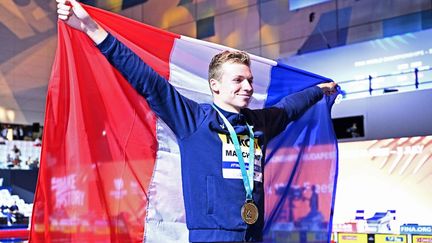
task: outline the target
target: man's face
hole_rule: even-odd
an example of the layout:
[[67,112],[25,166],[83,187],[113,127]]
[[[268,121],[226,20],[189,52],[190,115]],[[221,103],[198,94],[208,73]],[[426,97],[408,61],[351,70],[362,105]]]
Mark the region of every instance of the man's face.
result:
[[214,98],[215,104],[221,107],[222,109],[233,112],[239,112],[241,108],[247,107],[249,103],[253,93],[253,88],[252,84],[253,78],[250,68],[246,65],[238,63],[226,62],[221,67],[222,74],[220,80],[211,80],[211,86],[213,90],[214,94]]

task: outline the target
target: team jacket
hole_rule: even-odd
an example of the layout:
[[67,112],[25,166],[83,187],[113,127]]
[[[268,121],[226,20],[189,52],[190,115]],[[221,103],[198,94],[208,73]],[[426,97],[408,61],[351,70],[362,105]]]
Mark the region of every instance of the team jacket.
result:
[[[242,109],[240,113],[222,112],[233,126],[238,135],[243,150],[247,151],[249,133],[246,124],[253,126],[256,146],[255,159],[255,173],[253,199],[259,209],[259,219],[252,227],[243,222],[240,212],[246,198],[246,194],[231,139],[222,119],[210,104],[199,104],[179,94],[174,87],[147,65],[135,54],[111,35],[109,35],[98,47],[114,67],[118,69],[139,94],[145,97],[151,108],[172,130],[176,135],[180,149],[183,193],[186,216],[186,223],[189,230],[189,241],[194,242],[253,241],[261,241],[264,222],[264,214],[263,165],[266,146],[270,140],[285,129],[288,123],[295,119],[323,97],[323,93],[319,87],[315,86],[286,97],[273,107],[258,110]],[[246,164],[248,154],[243,153]]]

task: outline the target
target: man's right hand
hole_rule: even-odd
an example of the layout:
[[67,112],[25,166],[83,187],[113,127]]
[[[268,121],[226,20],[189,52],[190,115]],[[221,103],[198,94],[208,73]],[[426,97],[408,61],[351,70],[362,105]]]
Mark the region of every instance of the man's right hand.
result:
[[64,21],[68,25],[85,33],[97,44],[101,43],[105,39],[108,34],[102,27],[98,25],[96,21],[94,21],[85,9],[75,0],[56,0],[58,4],[57,5],[57,10],[58,18]]

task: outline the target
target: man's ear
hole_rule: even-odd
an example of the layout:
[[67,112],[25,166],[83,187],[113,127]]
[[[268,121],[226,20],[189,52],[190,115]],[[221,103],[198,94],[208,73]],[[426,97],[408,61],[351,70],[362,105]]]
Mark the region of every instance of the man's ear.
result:
[[209,84],[210,82],[210,87],[213,93],[218,94],[219,92],[220,86],[220,82],[218,80],[214,79],[210,79]]

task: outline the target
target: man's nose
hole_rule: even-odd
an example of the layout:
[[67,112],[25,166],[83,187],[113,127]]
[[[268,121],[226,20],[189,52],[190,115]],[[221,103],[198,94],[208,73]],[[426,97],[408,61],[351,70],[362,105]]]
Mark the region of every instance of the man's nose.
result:
[[253,88],[252,84],[249,80],[245,79],[244,79],[242,83],[242,87],[244,90],[251,91],[253,90]]

